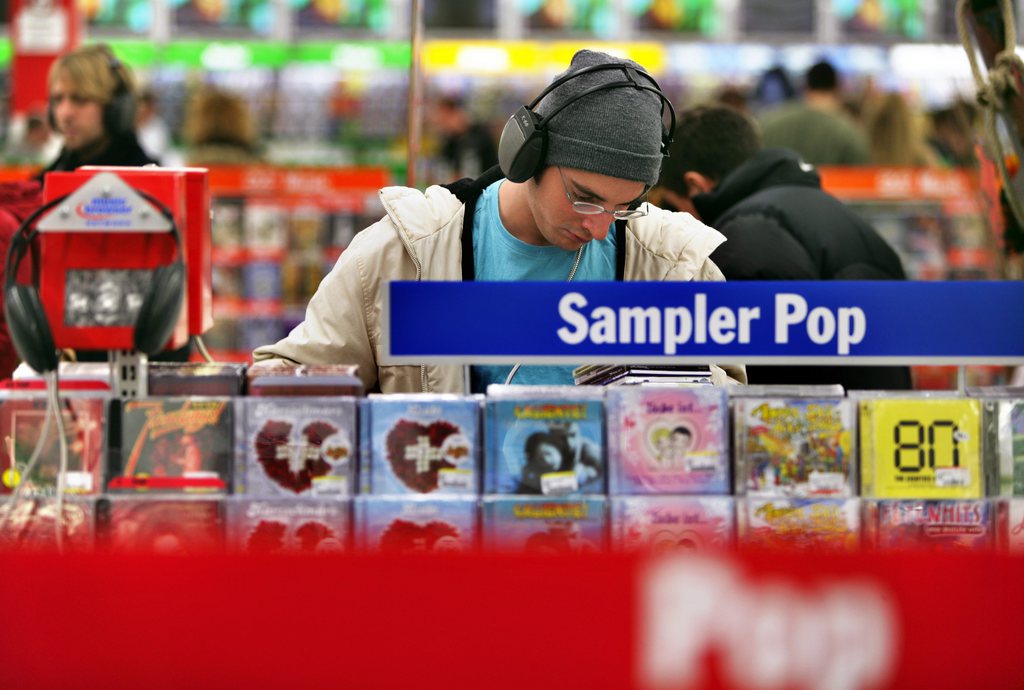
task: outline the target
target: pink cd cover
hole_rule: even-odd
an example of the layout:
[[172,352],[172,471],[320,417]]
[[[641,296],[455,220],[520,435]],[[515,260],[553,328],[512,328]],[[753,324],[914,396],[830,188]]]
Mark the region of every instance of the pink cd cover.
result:
[[727,408],[724,390],[710,387],[624,387],[609,389],[607,400],[609,439],[610,490],[612,494],[728,494],[730,489]]

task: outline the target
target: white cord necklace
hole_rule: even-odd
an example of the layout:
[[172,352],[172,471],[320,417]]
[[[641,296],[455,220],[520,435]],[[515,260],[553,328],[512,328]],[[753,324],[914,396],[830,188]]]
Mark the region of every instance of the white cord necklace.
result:
[[[573,279],[581,261],[583,252],[588,243],[584,243],[577,251],[574,262],[566,282],[571,282]],[[510,371],[504,384],[509,386],[513,378],[520,368],[522,363],[516,363]]]

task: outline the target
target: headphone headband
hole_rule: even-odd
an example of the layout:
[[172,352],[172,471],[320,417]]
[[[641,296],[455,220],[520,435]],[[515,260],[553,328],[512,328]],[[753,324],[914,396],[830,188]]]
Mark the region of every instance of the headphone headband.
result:
[[[548,126],[552,119],[568,106],[590,95],[601,91],[619,88],[631,88],[655,94],[661,102],[660,115],[662,129],[660,151],[663,157],[668,157],[674,133],[676,120],[674,107],[652,76],[642,69],[631,64],[607,62],[586,67],[561,75],[550,84],[528,105],[520,107],[508,120],[499,139],[498,156],[501,171],[511,182],[524,182],[537,173],[542,167],[548,143]],[[542,117],[534,110],[547,95],[570,80],[584,75],[606,70],[617,70],[623,73],[625,79],[592,85],[562,102]],[[669,123],[666,127],[664,115],[667,107],[669,114]]]
[[[527,107],[531,112],[549,94],[563,84],[579,76],[600,71],[619,70],[623,72],[626,78],[621,81],[607,82],[593,86],[560,104],[539,120],[536,126],[540,128],[546,127],[551,120],[566,107],[587,96],[603,90],[630,87],[651,92],[658,96],[662,103],[663,134],[662,139],[662,153],[667,156],[675,128],[676,117],[673,105],[661,90],[656,80],[646,71],[624,63],[604,63],[584,67],[574,72],[564,74],[546,87]],[[664,111],[667,106],[669,113],[670,121],[668,128],[664,126]],[[636,80],[637,75],[646,79],[651,84],[642,84]]]

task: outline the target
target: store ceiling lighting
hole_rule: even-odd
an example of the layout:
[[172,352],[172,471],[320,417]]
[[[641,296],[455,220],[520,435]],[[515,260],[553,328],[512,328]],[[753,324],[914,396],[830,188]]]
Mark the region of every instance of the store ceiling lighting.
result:
[[212,43],[202,52],[201,61],[204,68],[212,70],[237,70],[249,67],[252,62],[250,51],[244,46],[239,44]]
[[970,64],[963,48],[958,45],[918,44],[900,44],[892,47],[889,57],[892,72],[898,76],[908,78],[928,77],[950,79],[971,79]]
[[332,51],[331,60],[332,65],[341,69],[357,71],[371,71],[378,70],[383,67],[380,52],[375,46],[369,45],[340,44]]
[[498,73],[507,71],[511,64],[508,51],[498,46],[466,46],[459,49],[456,58],[456,68],[468,72],[483,72]]

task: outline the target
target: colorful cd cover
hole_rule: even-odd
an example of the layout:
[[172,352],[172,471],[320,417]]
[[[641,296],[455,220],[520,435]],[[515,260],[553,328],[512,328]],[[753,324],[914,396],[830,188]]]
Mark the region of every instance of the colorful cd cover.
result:
[[994,416],[994,461],[999,469],[999,477],[1000,495],[1007,496],[1024,497],[1024,400],[1000,400],[986,402],[986,409],[991,408],[990,414]]
[[655,553],[716,551],[731,548],[734,542],[735,516],[734,498],[730,496],[619,496],[611,498],[611,530],[612,548],[618,551]]
[[[39,448],[39,457],[21,493],[22,497],[55,496],[60,465],[60,447],[56,417],[51,418],[50,428],[45,438],[40,438],[45,428],[47,401],[42,393],[12,392],[0,394],[0,433],[4,439],[0,451],[0,495],[11,494],[22,480],[34,453]],[[66,493],[93,495],[102,491],[102,482],[105,396],[61,392],[60,398],[67,445],[68,464],[66,478]]]
[[726,494],[730,493],[728,431],[728,410],[725,392],[718,388],[625,387],[610,389],[607,394],[608,454],[610,494]]
[[860,499],[797,499],[748,497],[737,499],[738,543],[741,547],[805,551],[852,551],[860,547]]
[[97,545],[102,550],[119,553],[173,554],[192,555],[222,552],[223,544],[223,527],[220,500],[148,496],[115,496],[100,499],[97,504]]
[[239,424],[241,455],[239,459],[242,493],[251,497],[347,497],[354,493],[357,456],[357,402],[353,397],[268,397],[244,399],[243,424]]
[[364,493],[378,494],[441,493],[477,495],[479,475],[481,399],[477,397],[446,395],[373,395],[364,402],[361,411],[362,436],[367,453],[362,456],[362,488]]
[[488,493],[549,496],[605,493],[606,470],[604,446],[604,389],[579,387],[490,386],[485,408],[486,466],[485,484]]
[[[34,498],[15,502],[11,500],[0,501],[0,550],[37,551],[58,551],[58,546],[55,521],[57,514],[57,501],[53,498]],[[95,542],[95,526],[96,498],[89,496],[66,496],[62,508],[63,517],[60,550],[64,552],[92,552]]]
[[230,490],[234,435],[233,402],[230,398],[194,397],[167,397],[112,402],[109,422],[111,443],[107,486],[110,491],[143,491],[224,493]]
[[762,497],[822,498],[828,497],[845,498],[856,496],[855,456],[853,447],[855,412],[854,402],[846,399],[756,398],[736,398],[734,405],[736,472],[736,493]]
[[982,405],[980,400],[956,397],[951,393],[946,397],[874,397],[861,400],[859,410],[860,419],[862,491],[864,497],[883,499],[980,499],[986,495],[986,478],[983,465]]
[[1024,498],[1001,499],[998,504],[998,523],[999,545],[1003,551],[1016,554],[1024,553]]
[[879,550],[974,551],[992,549],[995,545],[994,522],[994,511],[991,502],[983,500],[928,500],[880,501],[870,504],[868,512],[869,520],[868,530],[869,542]]
[[349,551],[351,542],[351,501],[292,499],[261,499],[233,496],[225,500],[227,546],[228,552],[257,554],[282,553],[321,553]]
[[486,550],[498,552],[547,553],[552,554],[594,552],[604,551],[606,541],[606,498],[593,496],[578,497],[497,496],[484,498],[482,520],[483,545]]
[[364,551],[387,553],[430,553],[471,551],[477,547],[477,499],[459,496],[360,496],[356,500],[356,526],[359,547]]

